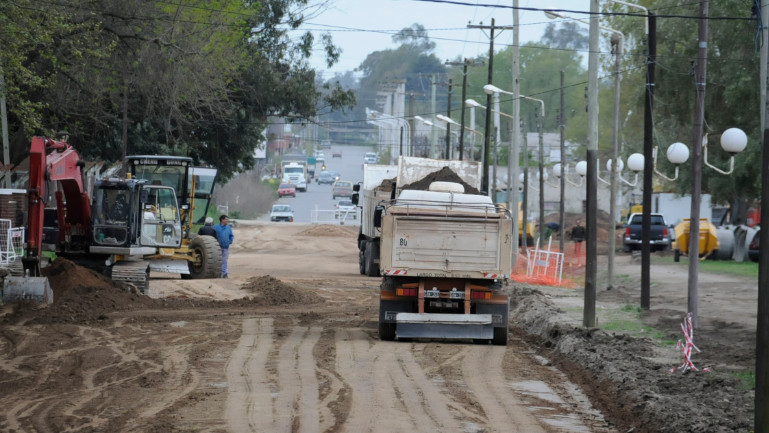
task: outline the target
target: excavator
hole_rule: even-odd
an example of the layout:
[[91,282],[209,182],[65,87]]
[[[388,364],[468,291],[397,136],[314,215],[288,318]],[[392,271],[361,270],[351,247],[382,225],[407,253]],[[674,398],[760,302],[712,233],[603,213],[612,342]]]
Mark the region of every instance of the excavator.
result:
[[[74,148],[65,142],[43,137],[34,137],[31,142],[28,196],[28,231],[25,256],[21,260],[25,277],[7,277],[5,287],[42,297],[47,285],[40,273],[42,253],[46,250],[119,281],[124,281],[146,295],[148,290],[150,269],[163,272],[180,273],[185,278],[213,278],[219,275],[221,267],[221,252],[215,239],[191,234],[192,225],[205,217],[216,176],[216,169],[192,167],[192,158],[165,156],[137,156],[128,158],[130,173],[126,179],[113,177],[99,179],[95,182],[93,202],[84,186],[83,169],[85,165]],[[52,182],[58,182],[61,189],[55,192],[56,209],[46,209],[47,187]]]

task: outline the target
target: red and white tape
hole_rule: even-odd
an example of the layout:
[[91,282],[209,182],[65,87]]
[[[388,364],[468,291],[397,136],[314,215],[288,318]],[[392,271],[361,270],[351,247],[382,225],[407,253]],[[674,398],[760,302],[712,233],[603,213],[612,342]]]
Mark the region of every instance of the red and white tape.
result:
[[[695,349],[698,353],[701,352],[693,342],[693,336],[692,313],[688,313],[681,326],[685,339],[685,343],[680,340],[677,343],[677,347],[682,350],[684,356],[684,360],[681,366],[669,370],[671,374],[680,369],[682,373],[690,369],[694,371],[699,371],[695,366],[691,360],[692,349]],[[710,367],[701,369],[704,372],[710,372]]]

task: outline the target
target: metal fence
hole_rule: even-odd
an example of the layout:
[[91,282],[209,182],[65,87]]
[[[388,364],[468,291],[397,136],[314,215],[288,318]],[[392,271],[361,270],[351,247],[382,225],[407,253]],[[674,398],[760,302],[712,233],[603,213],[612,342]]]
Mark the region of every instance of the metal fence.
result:
[[540,249],[539,239],[534,250],[527,250],[528,265],[527,272],[527,276],[532,279],[541,280],[545,282],[560,283],[562,280],[562,276],[564,260],[564,253],[551,250],[552,239],[551,235],[547,250]]
[[358,221],[360,220],[360,209],[356,208],[355,210],[323,210],[315,208],[311,210],[311,224],[332,224],[343,225],[347,222]]
[[11,220],[7,219],[0,219],[0,264],[8,264],[14,262],[17,257],[23,256],[24,250],[25,228],[21,227],[15,228],[12,227]]

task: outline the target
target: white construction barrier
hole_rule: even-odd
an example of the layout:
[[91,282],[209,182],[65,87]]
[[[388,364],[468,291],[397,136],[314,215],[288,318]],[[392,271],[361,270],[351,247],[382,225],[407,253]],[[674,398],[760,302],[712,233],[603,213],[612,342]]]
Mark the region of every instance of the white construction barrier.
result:
[[551,251],[552,241],[551,235],[547,250],[540,250],[539,237],[534,250],[527,249],[527,256],[528,260],[527,271],[527,276],[531,278],[562,282],[564,255],[562,252],[555,252]]

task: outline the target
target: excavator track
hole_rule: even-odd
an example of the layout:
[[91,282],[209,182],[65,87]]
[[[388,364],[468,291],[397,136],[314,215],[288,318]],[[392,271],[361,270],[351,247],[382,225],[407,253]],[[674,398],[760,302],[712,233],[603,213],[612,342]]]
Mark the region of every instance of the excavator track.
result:
[[149,264],[145,261],[127,262],[117,262],[111,269],[111,278],[115,281],[120,281],[133,286],[141,293],[145,295],[149,294]]

